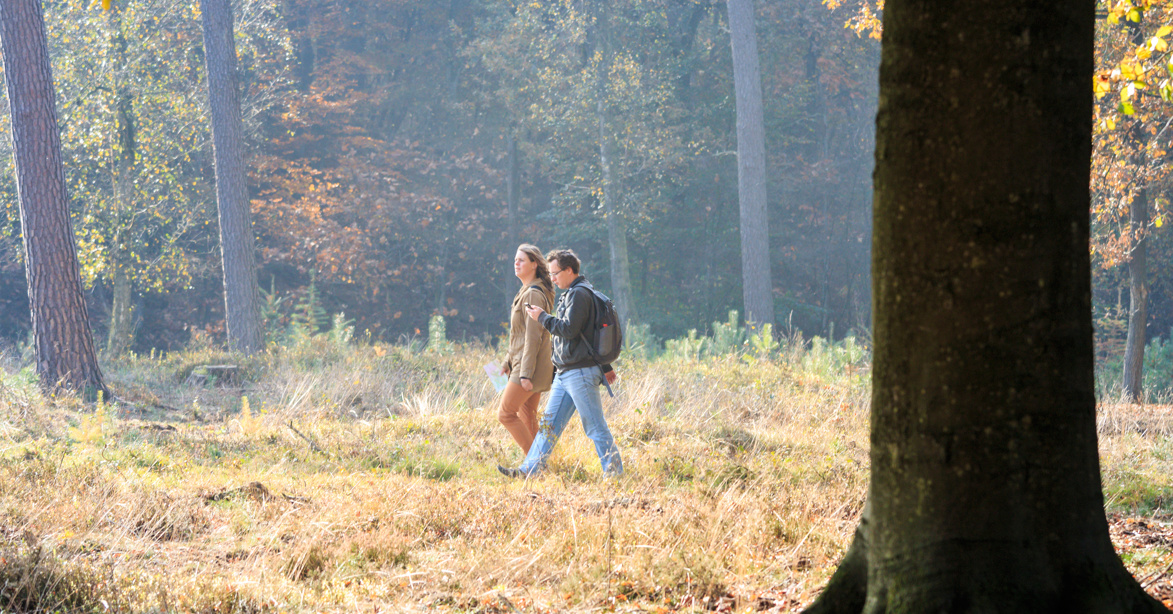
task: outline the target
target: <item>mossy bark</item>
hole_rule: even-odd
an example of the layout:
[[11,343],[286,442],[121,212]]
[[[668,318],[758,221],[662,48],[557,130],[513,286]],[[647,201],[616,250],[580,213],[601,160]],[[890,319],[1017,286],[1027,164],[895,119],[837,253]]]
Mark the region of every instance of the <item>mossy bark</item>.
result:
[[1104,513],[1096,442],[1089,246],[1089,183],[1091,144],[1094,3],[1086,0],[959,0],[891,0],[885,7],[877,130],[873,265],[875,361],[873,373],[870,510],[842,572],[810,612],[1160,612],[1165,608],[1142,591],[1114,553]]

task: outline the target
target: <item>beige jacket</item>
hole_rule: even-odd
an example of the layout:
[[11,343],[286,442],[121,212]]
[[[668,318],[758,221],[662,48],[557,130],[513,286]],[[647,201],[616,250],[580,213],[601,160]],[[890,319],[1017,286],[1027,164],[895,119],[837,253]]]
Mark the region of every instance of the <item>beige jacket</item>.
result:
[[550,389],[554,372],[553,364],[551,359],[552,351],[551,335],[540,323],[528,317],[523,306],[526,302],[540,307],[548,313],[552,307],[545,293],[540,288],[526,287],[521,290],[513,300],[510,321],[509,349],[504,365],[511,370],[509,380],[519,385],[522,377],[530,379],[534,392],[546,391]]

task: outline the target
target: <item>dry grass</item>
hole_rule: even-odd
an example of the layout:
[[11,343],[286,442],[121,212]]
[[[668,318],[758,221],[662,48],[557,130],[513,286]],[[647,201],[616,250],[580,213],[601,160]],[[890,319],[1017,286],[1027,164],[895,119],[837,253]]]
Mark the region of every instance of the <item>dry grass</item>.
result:
[[[193,388],[181,384],[195,364],[224,363],[232,358],[210,352],[135,359],[108,368],[115,388],[132,403],[94,410],[65,397],[49,403],[11,373],[0,391],[0,570],[0,610],[35,611],[124,611],[244,612],[417,611],[492,612],[605,611],[792,611],[814,598],[850,538],[867,489],[867,368],[830,372],[795,349],[770,359],[661,359],[624,365],[616,398],[604,401],[629,473],[617,480],[603,480],[593,448],[573,422],[545,476],[531,481],[510,481],[496,473],[495,463],[516,464],[521,455],[496,419],[496,398],[480,369],[494,354],[475,344],[435,354],[402,347],[339,347],[317,338],[309,345],[245,361],[245,389]],[[1169,491],[1171,422],[1162,414],[1116,405],[1102,412],[1106,487],[1114,509],[1161,520]],[[1156,572],[1171,559],[1168,543],[1137,548],[1129,561],[1139,575]]]

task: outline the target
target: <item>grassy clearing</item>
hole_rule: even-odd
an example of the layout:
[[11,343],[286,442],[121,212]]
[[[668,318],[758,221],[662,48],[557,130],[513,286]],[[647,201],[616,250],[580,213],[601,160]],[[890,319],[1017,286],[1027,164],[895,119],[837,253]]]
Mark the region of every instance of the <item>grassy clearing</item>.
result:
[[[106,367],[113,386],[128,403],[86,408],[72,398],[42,399],[28,377],[9,364],[0,396],[0,576],[0,610],[245,612],[400,611],[504,612],[593,611],[791,611],[810,601],[832,572],[858,518],[866,488],[868,387],[866,366],[855,352],[791,344],[752,356],[685,351],[623,363],[617,397],[604,402],[629,473],[617,481],[602,479],[593,447],[572,422],[546,475],[532,481],[510,481],[496,473],[495,463],[516,464],[521,455],[496,419],[496,398],[480,369],[495,353],[479,345],[442,346],[432,351],[399,346],[352,346],[316,337],[294,348],[240,362],[244,388],[184,385],[193,367],[236,360],[209,350],[156,358],[134,357]],[[1101,412],[1107,498],[1117,518],[1117,542],[1134,571],[1162,591],[1172,542],[1159,537],[1169,503],[1173,422],[1162,413],[1115,405]]]

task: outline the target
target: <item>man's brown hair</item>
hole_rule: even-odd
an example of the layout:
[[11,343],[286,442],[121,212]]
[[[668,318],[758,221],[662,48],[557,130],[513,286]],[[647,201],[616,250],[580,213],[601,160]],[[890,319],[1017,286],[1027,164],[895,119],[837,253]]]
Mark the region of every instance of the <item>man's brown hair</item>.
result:
[[556,249],[547,253],[546,258],[547,262],[557,261],[559,269],[564,269],[568,268],[577,276],[580,270],[580,261],[576,254],[571,249]]

